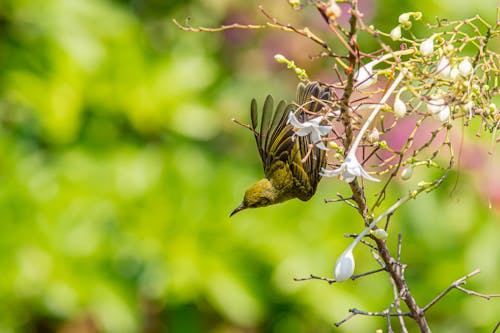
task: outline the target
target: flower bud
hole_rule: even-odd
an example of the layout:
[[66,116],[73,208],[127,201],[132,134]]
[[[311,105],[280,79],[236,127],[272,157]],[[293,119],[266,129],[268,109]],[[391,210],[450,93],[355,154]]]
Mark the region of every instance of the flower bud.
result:
[[421,181],[417,183],[417,186],[421,189],[426,189],[430,188],[433,184],[434,183],[423,181]]
[[450,112],[450,108],[447,104],[445,107],[441,109],[439,113],[438,113],[436,117],[439,121],[443,122],[448,120],[450,118],[451,110]]
[[458,76],[460,73],[460,72],[457,68],[456,66],[452,68],[450,72],[450,78],[451,80],[455,80]]
[[335,20],[337,18],[341,16],[342,12],[341,8],[338,5],[335,0],[331,0],[329,5],[326,10],[326,14],[331,20]]
[[450,108],[444,100],[445,99],[439,98],[434,98],[428,103],[427,104],[427,108],[428,110],[433,116],[435,118],[442,122],[443,122],[449,119],[451,113]]
[[459,66],[459,70],[461,74],[465,77],[467,77],[472,71],[473,70],[472,65],[469,61],[468,58],[466,58],[460,62]]
[[435,115],[439,113],[446,104],[443,98],[432,98],[427,104],[427,108],[429,112],[433,115]]
[[393,29],[391,30],[390,35],[392,40],[395,41],[400,39],[402,34],[401,33],[401,26],[399,25]]
[[434,37],[431,37],[426,40],[420,45],[420,51],[423,56],[430,56],[434,51],[434,43],[433,41]]
[[497,109],[495,104],[493,103],[492,102],[489,106],[489,111],[492,115],[493,114],[495,113]]
[[402,170],[401,175],[401,179],[403,180],[407,180],[411,178],[413,173],[413,165],[409,164],[411,165],[408,165]]
[[377,75],[373,73],[373,71],[372,67],[373,67],[372,63],[368,63],[368,64],[360,67],[356,73],[354,77],[356,84],[355,88],[359,90],[363,90],[370,87],[371,86],[376,83],[377,79]]
[[450,77],[451,68],[450,67],[450,63],[448,59],[444,56],[442,56],[439,61],[437,65],[436,70],[437,75],[441,77],[442,78],[446,79]]
[[464,109],[468,111],[472,110],[473,106],[474,108],[474,103],[472,101],[469,101],[464,105]]
[[386,240],[388,237],[388,232],[387,234],[386,230],[378,228],[378,229],[370,231],[372,235],[381,240]]
[[378,141],[379,139],[379,132],[377,128],[373,128],[373,130],[369,133],[367,137],[367,141],[370,143],[374,143]]
[[479,94],[481,90],[480,86],[478,84],[474,83],[475,84],[472,84],[471,88],[474,93]]
[[276,54],[274,57],[275,61],[277,61],[279,63],[286,63],[288,62],[288,58],[287,60],[286,57],[280,54]]
[[334,277],[337,282],[342,282],[350,278],[353,274],[355,266],[355,263],[353,255],[352,250],[348,249],[347,252],[342,253],[342,255],[337,259],[334,271]]
[[335,142],[333,141],[329,141],[328,144],[329,148],[333,149],[337,151],[343,151],[341,147]]
[[288,2],[293,9],[299,9],[300,7],[300,0],[288,0]]
[[408,13],[404,13],[399,16],[398,21],[401,24],[408,23],[410,20],[410,14]]
[[400,93],[398,93],[395,99],[393,108],[394,112],[397,117],[402,117],[406,115],[407,109],[406,105],[400,98]]

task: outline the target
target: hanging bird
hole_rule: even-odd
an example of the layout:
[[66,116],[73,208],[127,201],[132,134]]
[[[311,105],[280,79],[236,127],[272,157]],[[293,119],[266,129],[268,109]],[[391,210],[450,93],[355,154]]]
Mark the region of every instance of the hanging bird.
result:
[[246,208],[262,207],[283,202],[295,198],[305,201],[309,200],[314,194],[321,178],[320,174],[321,168],[326,165],[325,151],[315,146],[309,151],[312,144],[318,143],[312,141],[310,135],[302,136],[295,135],[292,125],[287,122],[290,112],[294,112],[299,121],[304,122],[314,117],[318,117],[323,105],[312,100],[312,96],[319,100],[329,101],[331,91],[326,87],[322,89],[316,81],[306,85],[300,83],[297,89],[298,107],[293,104],[288,104],[284,101],[280,101],[275,110],[272,96],[268,96],[265,101],[260,122],[260,127],[258,131],[258,113],[255,98],[251,103],[251,129],[254,134],[259,152],[263,165],[265,177],[247,189],[241,204],[233,210],[230,216]]

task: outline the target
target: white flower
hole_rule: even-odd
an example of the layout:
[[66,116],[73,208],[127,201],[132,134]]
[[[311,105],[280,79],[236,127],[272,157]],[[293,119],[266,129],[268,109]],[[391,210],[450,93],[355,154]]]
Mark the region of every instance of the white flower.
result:
[[287,58],[280,54],[276,54],[274,57],[275,61],[277,61],[279,63],[285,63],[289,60]]
[[334,275],[336,282],[342,282],[350,278],[354,274],[355,263],[352,251],[349,247],[345,252],[344,251],[338,259],[337,259],[334,271]]
[[460,72],[455,65],[451,70],[450,73],[450,78],[451,80],[455,80],[458,76],[460,73]]
[[472,111],[473,107],[475,106],[474,103],[475,102],[469,101],[463,106],[463,107],[465,111]]
[[299,9],[300,7],[300,1],[298,0],[288,0],[288,2],[292,7],[294,9]]
[[373,63],[369,63],[365,65],[360,67],[356,73],[354,77],[354,79],[356,83],[355,88],[359,90],[363,90],[370,87],[371,86],[376,83],[377,79],[377,75],[373,73]]
[[449,119],[451,113],[450,108],[447,104],[445,107],[441,109],[441,111],[437,114],[436,118],[440,121],[443,122]]
[[395,98],[393,109],[397,117],[402,117],[406,115],[407,108],[405,103],[401,100],[400,95],[403,90],[403,89],[399,91]]
[[437,75],[445,79],[449,78],[450,76],[451,69],[449,60],[444,56],[442,56],[439,61],[436,68]]
[[473,70],[472,65],[469,61],[468,58],[465,58],[464,60],[460,62],[459,66],[459,70],[461,74],[465,77],[467,77],[472,71]]
[[410,14],[408,13],[404,13],[399,16],[398,20],[400,24],[408,23],[410,19]]
[[376,228],[378,229],[372,230],[371,229],[370,233],[377,238],[382,240],[386,240],[388,238],[388,234],[386,230],[380,228]]
[[332,20],[333,20],[341,16],[342,12],[341,8],[338,6],[335,0],[331,0],[330,3],[331,4],[327,7],[326,12],[327,16]]
[[435,115],[439,113],[446,105],[444,99],[436,97],[437,98],[432,98],[427,104],[427,108],[429,112],[433,115]]
[[436,98],[434,99],[433,99],[427,103],[427,108],[430,113],[437,119],[442,122],[443,122],[449,119],[451,112],[449,107],[446,103],[442,98]]
[[399,25],[392,29],[390,33],[391,39],[395,41],[400,39],[402,34],[401,33],[401,29],[400,25]]
[[497,109],[496,105],[494,103],[490,103],[488,108],[489,108],[490,113],[492,114],[496,113]]
[[288,118],[288,121],[295,129],[299,129],[294,133],[299,136],[303,136],[310,135],[312,142],[319,148],[324,150],[328,150],[322,141],[321,137],[326,135],[332,130],[332,126],[319,125],[323,118],[324,117],[320,116],[302,123],[296,118],[295,113],[291,111]]
[[434,51],[434,41],[433,43],[434,36],[431,37],[423,42],[422,43],[420,46],[420,51],[423,56],[427,56],[431,55]]
[[327,113],[326,116],[331,117],[339,117],[341,115],[341,111],[340,109],[336,109],[332,111]]
[[355,178],[360,176],[368,180],[376,182],[380,181],[380,180],[371,176],[363,169],[361,165],[357,159],[353,154],[349,153],[344,161],[338,169],[332,170],[328,170],[322,167],[322,176],[330,177],[340,175],[342,176],[342,180],[348,183],[352,182]]
[[408,165],[402,170],[401,175],[401,179],[403,180],[407,180],[411,178],[413,173],[413,167],[410,163],[410,165]]
[[367,141],[370,143],[374,143],[378,141],[380,137],[380,134],[377,128],[376,127],[369,133],[368,133],[367,137]]

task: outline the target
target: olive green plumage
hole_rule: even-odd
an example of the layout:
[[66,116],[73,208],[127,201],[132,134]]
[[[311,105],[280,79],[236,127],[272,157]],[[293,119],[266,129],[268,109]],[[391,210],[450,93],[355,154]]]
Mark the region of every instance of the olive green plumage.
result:
[[318,83],[314,82],[307,85],[300,83],[297,89],[297,103],[301,108],[281,100],[275,109],[273,99],[270,95],[265,100],[260,121],[260,128],[258,122],[258,108],[254,98],[251,103],[251,125],[263,165],[265,177],[246,190],[242,203],[230,214],[232,215],[246,208],[262,207],[282,202],[295,198],[305,201],[309,200],[314,194],[321,178],[320,174],[321,168],[325,166],[325,151],[315,147],[303,163],[302,161],[308,152],[311,141],[310,136],[294,136],[293,126],[287,123],[290,112],[294,111],[299,121],[303,122],[316,116],[322,108],[321,104],[312,100],[312,96],[321,100],[329,100],[329,88],[321,88]]

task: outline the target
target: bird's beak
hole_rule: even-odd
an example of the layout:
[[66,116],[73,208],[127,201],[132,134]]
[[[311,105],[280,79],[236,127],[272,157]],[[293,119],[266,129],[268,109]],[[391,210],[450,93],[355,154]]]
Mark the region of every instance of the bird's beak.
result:
[[230,215],[230,217],[237,213],[238,212],[246,208],[248,208],[244,205],[243,201],[239,206],[234,209]]

